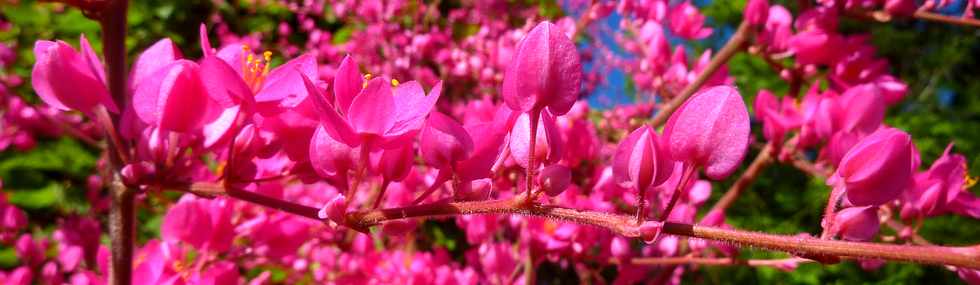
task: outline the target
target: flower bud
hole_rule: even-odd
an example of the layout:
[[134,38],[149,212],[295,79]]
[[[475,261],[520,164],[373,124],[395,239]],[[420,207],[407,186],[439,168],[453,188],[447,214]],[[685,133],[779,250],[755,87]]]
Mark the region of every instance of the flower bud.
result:
[[896,198],[905,190],[912,185],[913,165],[911,138],[907,133],[893,128],[883,128],[860,141],[845,154],[835,174],[827,181],[828,185],[832,185],[836,188],[841,187],[845,193],[848,202],[855,206],[881,205]]
[[526,113],[535,110],[539,112],[546,107],[555,115],[563,115],[570,109],[578,97],[582,79],[581,67],[578,53],[573,42],[556,26],[546,21],[535,26],[519,44],[509,66],[504,74],[502,91],[506,104],[513,110]]
[[613,161],[613,171],[617,182],[639,189],[645,189],[663,184],[671,175],[673,168],[673,162],[669,158],[667,151],[662,146],[655,132],[648,126],[642,126],[631,133],[618,145]]

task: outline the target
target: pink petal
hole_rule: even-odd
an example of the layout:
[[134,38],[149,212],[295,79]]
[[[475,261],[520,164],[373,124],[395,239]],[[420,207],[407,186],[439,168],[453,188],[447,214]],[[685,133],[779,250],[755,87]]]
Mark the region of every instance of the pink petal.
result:
[[549,22],[545,21],[537,25],[518,45],[518,49],[504,75],[503,84],[503,93],[505,101],[510,108],[516,111],[525,112],[548,107],[554,115],[563,115],[569,110],[578,97],[582,78],[579,56],[574,44],[568,37],[555,26]]
[[630,179],[629,173],[630,165],[630,158],[635,146],[639,140],[649,128],[649,126],[644,125],[630,133],[629,135],[620,142],[613,157],[613,173],[617,183],[626,187],[636,187],[634,181]]
[[869,241],[876,235],[879,229],[878,207],[866,206],[868,207],[853,207],[844,209],[836,214],[835,223],[835,232],[841,235],[842,239],[856,241]]
[[358,68],[357,64],[353,58],[348,55],[342,61],[334,78],[333,91],[338,107],[342,113],[347,114],[350,107],[355,98],[361,91],[364,80]]
[[749,143],[750,125],[747,110],[737,90],[727,86],[718,86],[699,91],[673,113],[664,129],[664,141],[673,160],[682,161],[705,167],[705,175],[712,179],[719,180],[731,174],[743,160]]
[[320,121],[325,130],[331,134],[331,136],[339,139],[349,145],[356,145],[360,144],[356,133],[345,119],[338,114],[335,108],[327,101],[324,93],[314,85],[312,81],[305,75],[301,75],[305,85],[312,99],[319,115]]
[[331,135],[325,130],[323,126],[319,126],[314,132],[312,140],[310,143],[309,154],[310,161],[314,169],[319,174],[324,177],[329,177],[337,175],[346,175],[346,171],[353,165],[354,160],[353,147],[342,142]]
[[161,69],[139,85],[134,93],[133,102],[135,110],[140,118],[149,125],[158,125],[161,129],[182,132],[188,132],[200,128],[208,117],[215,114],[208,114],[209,106],[212,102],[207,95],[199,74],[199,67],[192,61],[180,60],[167,67]]
[[491,177],[490,170],[500,154],[506,137],[506,132],[486,131],[492,130],[493,122],[475,124],[466,126],[465,129],[475,143],[473,154],[467,159],[456,164],[456,174],[464,181],[469,181]]
[[182,57],[180,52],[169,38],[165,38],[160,40],[142,52],[133,65],[130,80],[130,82],[134,82],[134,86],[136,85],[146,77],[151,75],[161,68],[165,67],[169,65]]
[[451,118],[438,112],[432,112],[421,135],[420,144],[421,154],[427,165],[440,169],[446,169],[452,167],[453,163],[469,158],[473,151],[474,143],[471,137],[461,125]]
[[395,101],[398,102],[394,123],[385,136],[397,136],[412,131],[419,130],[424,122],[425,118],[433,108],[441,93],[442,86],[442,82],[437,83],[427,97],[419,83],[415,81],[411,81],[400,84],[394,90]]
[[112,112],[119,112],[116,107],[101,76],[100,70],[93,70],[87,58],[79,54],[64,42],[56,42],[38,41],[34,49],[37,60],[32,71],[32,84],[39,97],[47,104],[61,110],[69,110],[74,109],[86,113],[90,113],[93,107],[99,104],[103,105]]
[[511,132],[510,142],[509,147],[513,158],[522,168],[527,168],[530,156],[533,152],[537,163],[543,163],[550,164],[556,162],[560,159],[562,152],[562,140],[556,126],[553,118],[548,111],[541,112],[541,117],[538,121],[538,125],[535,138],[535,150],[530,150],[530,122],[529,115],[525,113],[518,117]]
[[221,106],[226,108],[244,103],[248,106],[254,105],[254,97],[251,91],[242,78],[226,61],[214,56],[208,56],[200,61],[200,76],[209,96]]
[[379,136],[383,135],[394,125],[395,121],[394,112],[396,108],[390,85],[382,76],[369,81],[367,86],[353,101],[347,114],[347,118],[351,125],[358,133],[378,135]]
[[305,99],[308,94],[300,74],[313,78],[318,75],[318,71],[315,57],[309,54],[304,54],[274,69],[267,75],[260,91],[259,90],[255,97],[256,102],[278,102],[279,107],[286,108],[293,108]]

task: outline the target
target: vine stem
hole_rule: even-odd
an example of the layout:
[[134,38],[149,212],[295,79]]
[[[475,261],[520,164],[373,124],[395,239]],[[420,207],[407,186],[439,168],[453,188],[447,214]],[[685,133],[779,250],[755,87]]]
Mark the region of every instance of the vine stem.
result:
[[735,32],[728,41],[710,61],[706,67],[696,78],[692,83],[688,85],[675,97],[661,108],[650,124],[655,128],[661,126],[666,122],[670,115],[698,90],[726,63],[748,42],[752,33],[752,26],[746,21],[742,21]]
[[[742,259],[727,257],[714,258],[708,257],[700,257],[685,256],[681,257],[648,257],[634,258],[629,261],[631,264],[640,265],[662,266],[695,264],[700,265],[727,266],[743,265],[754,266],[761,266],[778,267],[782,265],[793,263],[805,263],[814,262],[813,260],[798,258],[766,259]],[[618,259],[611,259],[611,263],[619,263]]]
[[[108,223],[111,251],[109,279],[109,284],[120,285],[127,285],[132,283],[132,277],[135,230],[135,189],[123,184],[119,171],[123,165],[123,159],[128,148],[118,138],[110,139],[107,151],[109,155],[113,171],[109,185],[111,201]],[[101,26],[102,34],[103,51],[107,67],[108,87],[114,103],[120,108],[125,108],[128,102],[126,95],[126,49],[125,45],[128,0],[107,1],[97,15]],[[119,116],[110,115],[111,123],[102,125],[108,137],[116,134],[116,128],[119,124]]]
[[[824,257],[829,256],[845,259],[875,259],[891,261],[954,266],[980,270],[980,249],[968,247],[921,246],[832,240],[803,236],[780,235],[671,222],[664,222],[661,233],[727,242],[742,247],[752,247],[785,252],[800,256]],[[442,202],[402,207],[350,212],[346,213],[344,225],[362,231],[389,221],[405,219],[421,219],[484,214],[505,214],[531,216],[603,228],[625,237],[640,238],[639,227],[633,224],[635,216],[584,210],[535,203],[527,204],[520,195],[513,199],[460,202]],[[223,193],[235,198],[317,220],[317,208],[303,205],[242,190],[222,190],[219,184],[192,184],[189,189],[179,189],[187,192],[217,195]]]
[[[980,20],[971,18],[950,16],[928,11],[917,11],[910,16],[916,19],[947,24],[971,27],[980,28]],[[894,16],[885,11],[852,11],[847,13],[860,18],[870,19],[881,22],[889,22],[893,20]]]
[[[848,259],[877,259],[893,261],[941,265],[951,265],[976,269],[980,269],[980,253],[976,249],[938,246],[917,246],[831,240],[826,240],[810,237],[779,235],[678,223],[665,222],[662,233],[728,242],[744,247],[755,247],[807,256],[833,256]],[[475,214],[512,214],[541,217],[555,220],[602,227],[622,236],[636,238],[640,236],[639,228],[632,224],[633,216],[573,209],[556,206],[533,204],[528,205],[509,199],[472,202],[441,203],[349,213],[347,217],[347,223],[364,228],[380,224],[386,221],[410,218],[429,218]]]

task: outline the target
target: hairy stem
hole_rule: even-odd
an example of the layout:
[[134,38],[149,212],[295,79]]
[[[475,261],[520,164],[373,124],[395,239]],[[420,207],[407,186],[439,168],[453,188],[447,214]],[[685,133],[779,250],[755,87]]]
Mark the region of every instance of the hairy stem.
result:
[[131,284],[132,278],[132,262],[135,233],[134,190],[122,184],[120,175],[115,172],[113,180],[110,185],[111,206],[109,216],[109,233],[111,241],[111,266],[109,270],[110,284]]
[[536,138],[539,118],[541,114],[541,110],[533,110],[528,114],[529,118],[529,130],[530,128],[528,151],[529,153],[525,179],[526,185],[526,203],[530,204],[533,200],[532,190],[533,190],[535,168],[536,168],[535,162],[536,150]]
[[748,42],[752,33],[751,25],[744,21],[738,27],[736,31],[722,48],[710,61],[704,70],[697,76],[695,80],[688,85],[675,97],[669,102],[663,106],[652,120],[651,125],[656,128],[664,124],[672,113],[697,91],[726,63]]
[[[132,262],[135,232],[134,198],[136,190],[123,184],[119,173],[127,147],[116,137],[108,145],[107,149],[114,172],[110,184],[111,203],[108,224],[111,248],[109,283],[125,285],[132,283]],[[125,44],[128,0],[116,0],[108,2],[99,15],[102,32],[103,51],[107,67],[108,85],[112,98],[117,107],[124,108],[128,102],[126,98],[126,51]],[[109,136],[114,135],[119,123],[119,116],[111,116],[111,124],[104,124],[104,130]]]
[[[956,16],[950,16],[927,11],[916,11],[911,17],[916,19],[947,24],[971,27],[980,28],[980,20],[976,19]],[[885,11],[850,11],[846,14],[860,18],[869,19],[881,22],[889,22],[893,20],[894,16]]]
[[[634,258],[630,260],[630,264],[656,266],[679,265],[695,264],[700,265],[725,266],[745,265],[750,266],[761,266],[778,267],[783,265],[813,262],[812,260],[800,258],[764,259],[741,259],[729,257],[712,258],[708,257],[650,257]],[[618,260],[612,259],[611,263],[618,263]]]
[[[899,245],[889,244],[827,240],[810,237],[779,235],[678,223],[666,222],[662,233],[728,242],[743,247],[753,247],[786,252],[802,256],[831,256],[846,259],[878,259],[892,261],[940,265],[950,265],[976,269],[980,269],[980,255],[973,249],[952,247]],[[354,226],[364,228],[377,225],[390,220],[414,218],[430,218],[477,214],[513,214],[531,216],[600,227],[626,237],[637,238],[640,234],[637,227],[632,224],[633,216],[572,209],[561,207],[535,204],[527,205],[517,201],[506,199],[474,202],[437,203],[406,207],[348,213],[347,223]]]
[[[790,253],[798,256],[829,257],[844,259],[875,259],[891,261],[954,266],[980,270],[980,252],[973,248],[965,247],[921,246],[833,240],[802,236],[780,235],[679,223],[665,222],[661,233],[727,242],[742,247],[753,247]],[[347,213],[344,224],[359,231],[388,221],[406,219],[421,219],[483,214],[505,214],[531,216],[603,228],[625,237],[640,238],[639,228],[632,223],[634,216],[574,209],[534,203],[528,204],[519,198],[468,202],[444,202]],[[318,220],[315,208],[240,190],[227,190],[228,195],[246,201]],[[216,193],[222,192],[211,189],[201,192]],[[211,186],[191,186],[200,190]]]

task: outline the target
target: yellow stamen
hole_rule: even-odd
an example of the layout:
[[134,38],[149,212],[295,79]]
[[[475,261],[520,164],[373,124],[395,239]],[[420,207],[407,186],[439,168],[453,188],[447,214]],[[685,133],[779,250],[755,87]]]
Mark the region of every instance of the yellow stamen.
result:
[[250,48],[243,44],[242,51],[246,54],[242,56],[242,64],[243,78],[246,83],[256,93],[261,86],[269,72],[272,55],[272,51],[266,51],[261,54],[261,57],[252,53]]
[[364,79],[365,79],[362,85],[362,88],[366,88],[368,84],[368,80],[369,82],[373,76],[373,75],[369,73],[364,75]]
[[400,83],[397,79],[391,79],[391,83],[393,87],[394,86],[397,87]]

